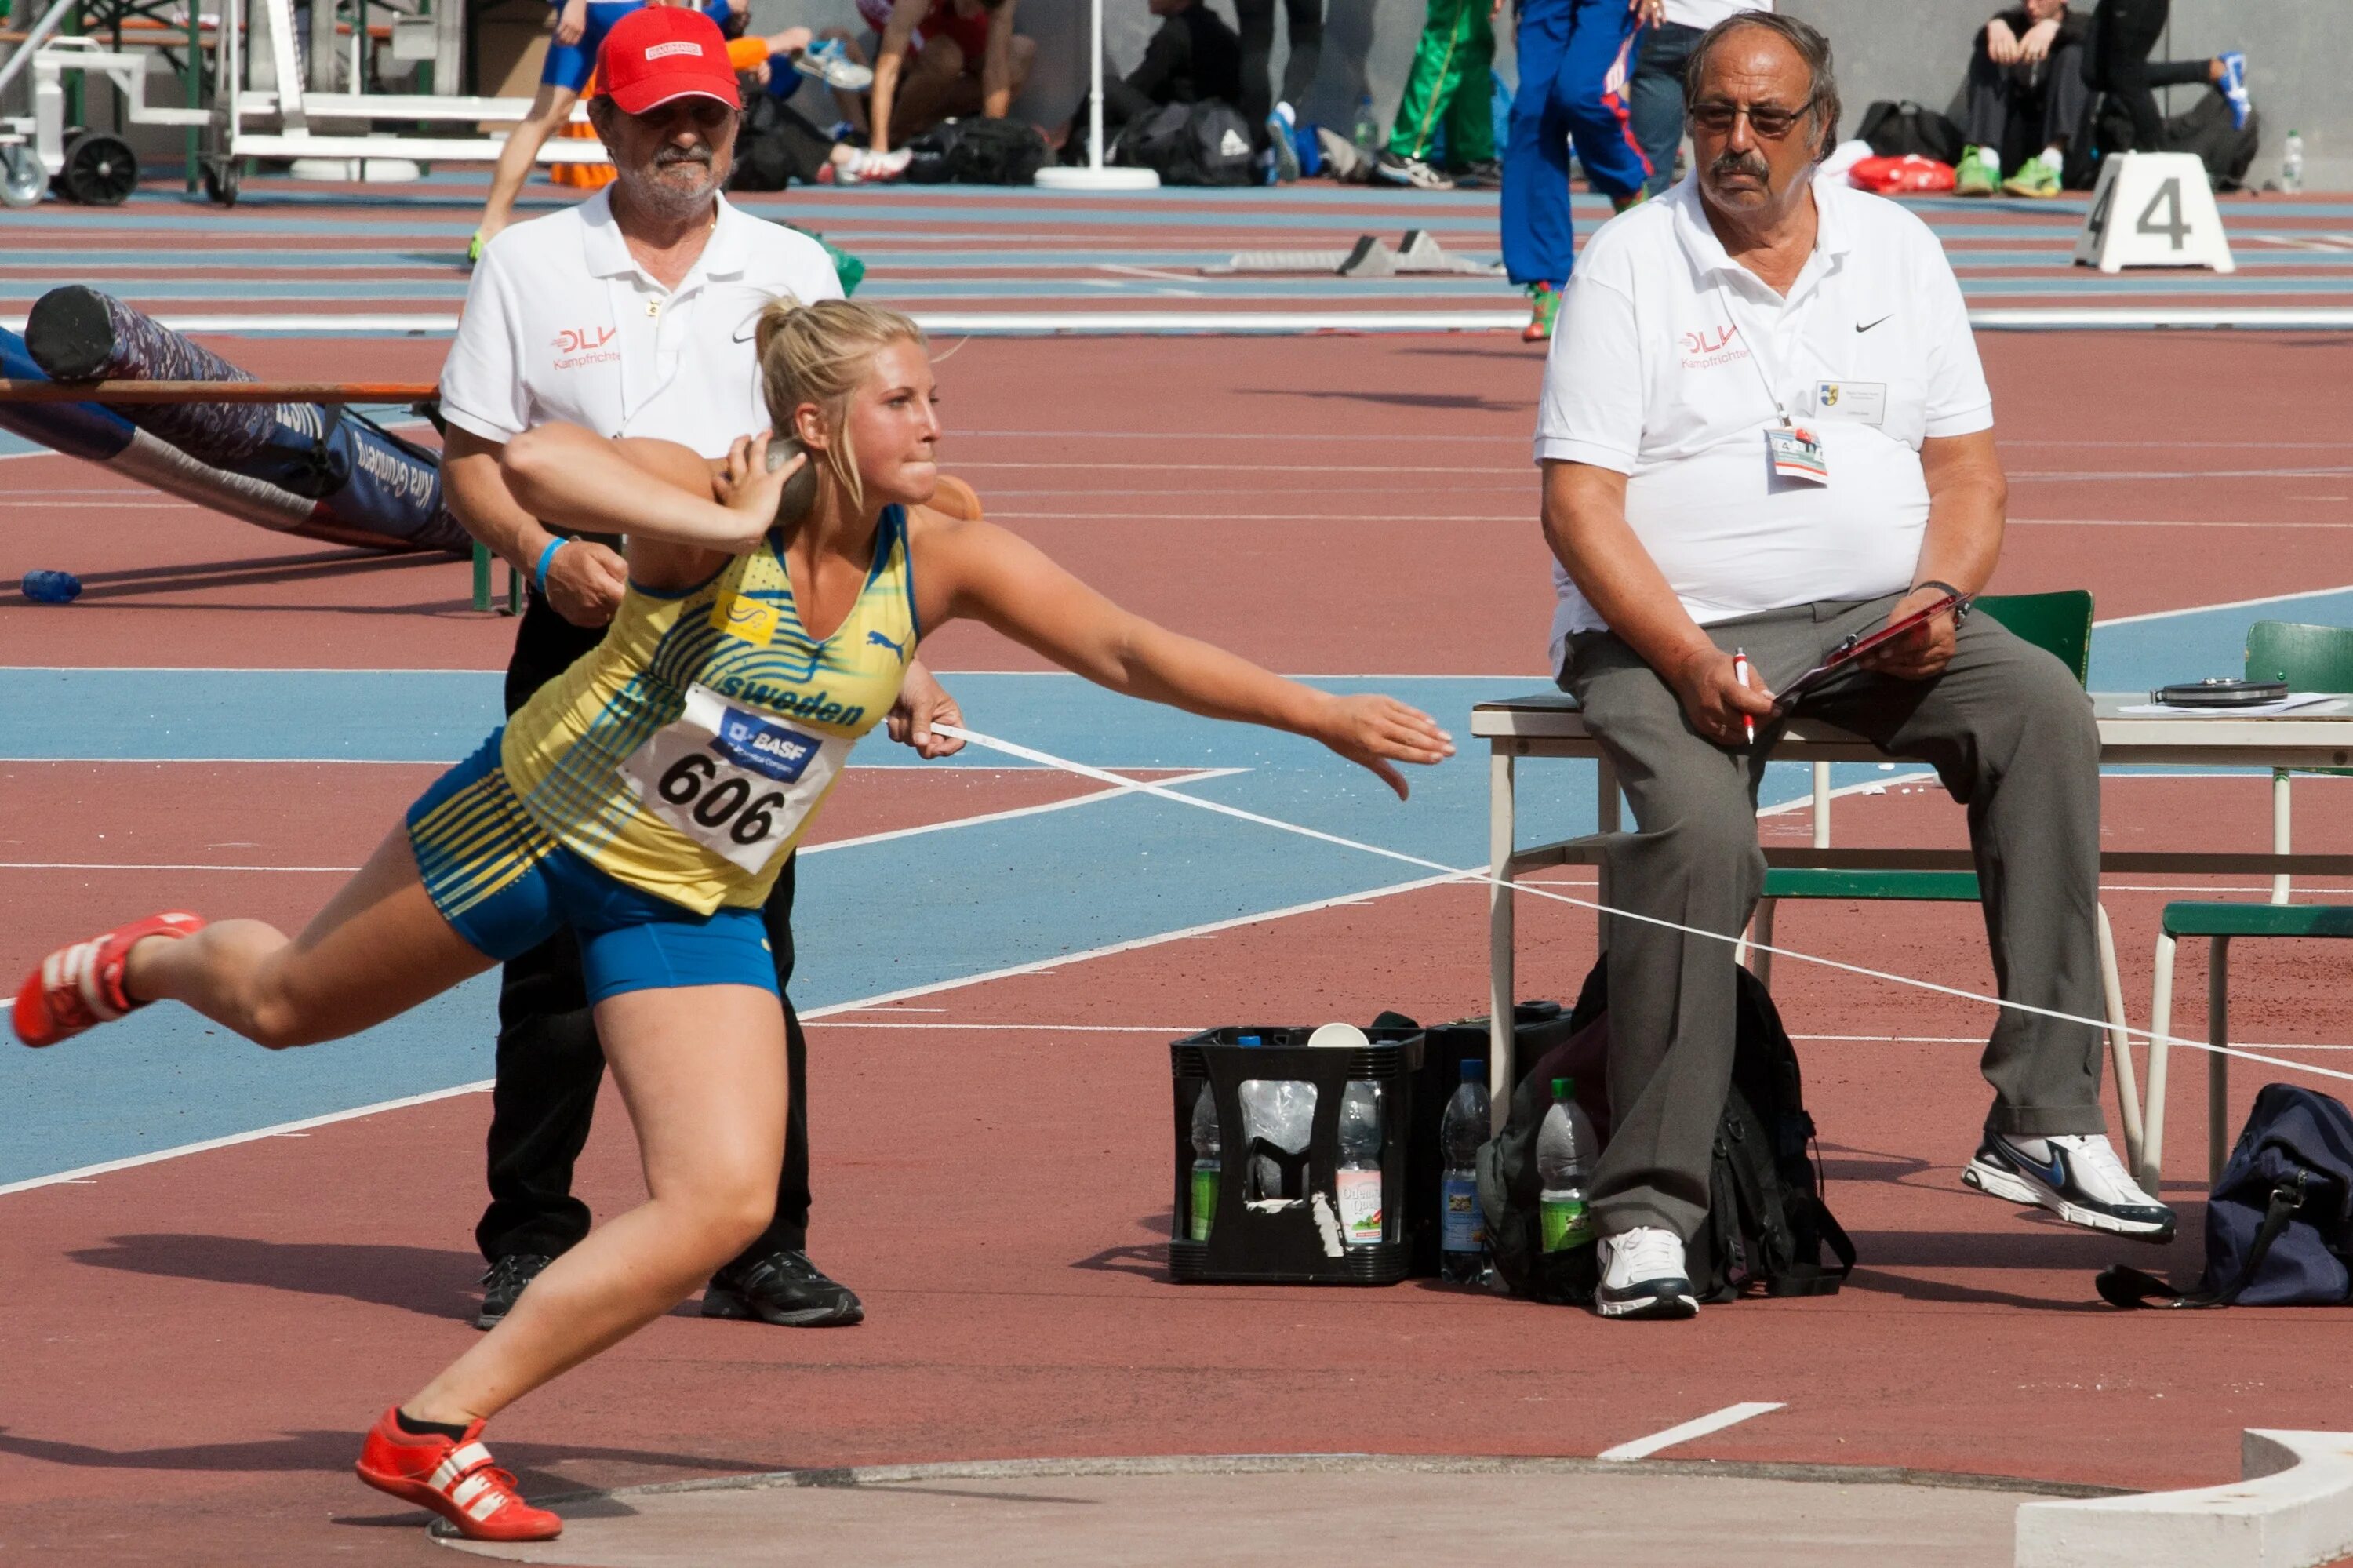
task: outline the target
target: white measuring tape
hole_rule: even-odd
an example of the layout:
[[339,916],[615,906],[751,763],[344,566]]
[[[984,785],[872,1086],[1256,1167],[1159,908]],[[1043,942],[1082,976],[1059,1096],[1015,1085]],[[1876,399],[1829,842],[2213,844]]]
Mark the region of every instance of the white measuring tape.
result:
[[[1487,870],[1461,868],[1187,794],[1162,785],[1133,779],[955,726],[934,724],[934,732],[1035,763],[1248,822],[1451,875],[1461,881],[1482,883],[1618,917],[1736,946],[1741,938],[1626,910],[1524,883],[1507,881]],[[2096,1029],[2105,1037],[2117,1028],[2129,1038],[2156,1042],[2160,1037],[2149,1031],[2029,1004],[1775,946],[1749,942],[1756,950],[1862,977]],[[2162,1037],[2167,1044],[2353,1083],[2353,1073],[2169,1034]]]

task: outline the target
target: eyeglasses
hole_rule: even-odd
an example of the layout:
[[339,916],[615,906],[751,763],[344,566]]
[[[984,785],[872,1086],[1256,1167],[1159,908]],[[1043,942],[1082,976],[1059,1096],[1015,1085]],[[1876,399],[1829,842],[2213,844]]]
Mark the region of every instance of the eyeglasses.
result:
[[1745,113],[1754,134],[1764,140],[1778,141],[1790,133],[1799,121],[1809,113],[1817,101],[1813,95],[1794,108],[1787,109],[1770,105],[1739,105],[1721,101],[1711,101],[1692,104],[1687,111],[1691,128],[1715,135],[1729,134],[1739,118]]

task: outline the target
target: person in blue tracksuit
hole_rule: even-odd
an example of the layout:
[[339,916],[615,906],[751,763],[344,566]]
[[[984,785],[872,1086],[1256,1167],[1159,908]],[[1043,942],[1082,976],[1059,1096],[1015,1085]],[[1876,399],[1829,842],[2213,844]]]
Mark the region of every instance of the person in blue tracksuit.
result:
[[1651,172],[1631,126],[1630,86],[1643,31],[1662,13],[1664,0],[1521,0],[1515,29],[1519,85],[1512,105],[1502,194],[1503,255],[1511,281],[1529,291],[1533,312],[1525,341],[1548,340],[1559,294],[1571,270],[1573,240],[1567,170],[1571,141],[1593,186],[1621,209],[1639,199]]

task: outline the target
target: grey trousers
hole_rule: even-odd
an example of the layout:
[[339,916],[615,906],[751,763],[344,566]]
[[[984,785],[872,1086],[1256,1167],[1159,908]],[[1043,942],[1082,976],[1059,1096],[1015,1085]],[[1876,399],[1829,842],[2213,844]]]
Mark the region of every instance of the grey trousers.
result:
[[[1964,621],[1952,663],[1934,681],[1911,682],[1855,671],[1806,697],[1799,710],[1868,737],[1891,756],[1931,763],[1949,793],[1965,806],[2000,996],[2086,1019],[2103,1017],[2096,936],[2099,814],[2097,735],[2088,697],[2062,662],[1981,615]],[[1726,749],[1697,734],[1669,686],[1612,633],[1573,636],[1560,684],[1581,700],[1588,725],[1616,768],[1637,825],[1606,848],[1612,905],[1726,937],[1742,931],[1762,890],[1765,869],[1754,817],[1758,786],[1778,727],[1760,728],[1756,746]],[[1733,1064],[1736,980],[1728,944],[1630,920],[1604,918],[1611,1024],[1608,1077],[1615,1131],[1594,1172],[1592,1203],[1602,1234],[1655,1225],[1689,1238],[1706,1212],[1711,1150]],[[2004,1009],[1996,1019],[1980,1066],[1996,1093],[1985,1127],[2021,1137],[2100,1132],[2101,1031]],[[1719,648],[1745,650],[1763,683],[1777,687],[1816,663],[1850,633],[1878,626],[1895,600],[1796,606],[1707,627]]]

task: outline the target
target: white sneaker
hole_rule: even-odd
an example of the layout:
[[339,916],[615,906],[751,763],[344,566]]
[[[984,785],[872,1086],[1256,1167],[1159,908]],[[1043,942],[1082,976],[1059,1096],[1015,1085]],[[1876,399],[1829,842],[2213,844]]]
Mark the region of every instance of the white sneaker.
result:
[[912,159],[912,149],[902,148],[878,154],[871,149],[858,149],[849,163],[837,169],[836,183],[845,185],[895,180],[903,175]]
[[1698,1302],[1686,1271],[1683,1242],[1666,1229],[1637,1227],[1616,1236],[1603,1236],[1599,1243],[1602,1276],[1595,1299],[1596,1311],[1607,1318],[1687,1319],[1695,1315]]
[[2154,1242],[2171,1241],[2176,1219],[2170,1208],[2144,1192],[2128,1173],[2105,1135],[2065,1135],[2039,1139],[1989,1133],[1962,1174],[1963,1183],[2009,1202],[2038,1204],[2073,1224]]

